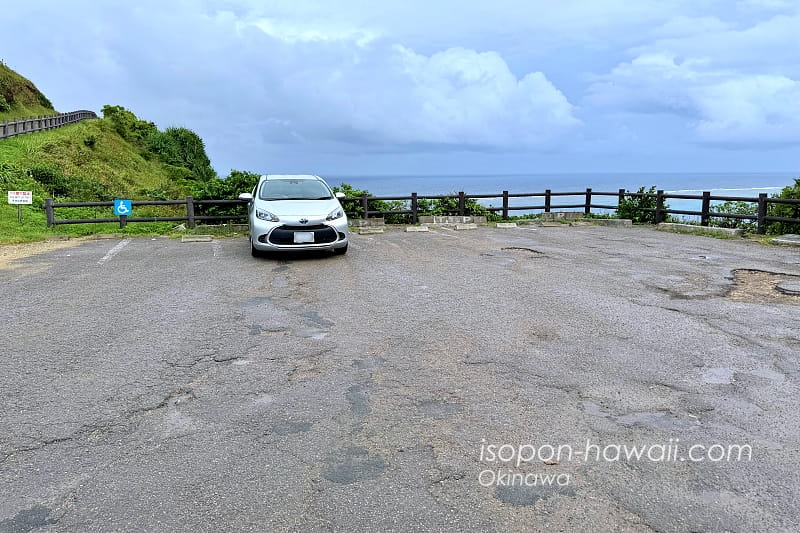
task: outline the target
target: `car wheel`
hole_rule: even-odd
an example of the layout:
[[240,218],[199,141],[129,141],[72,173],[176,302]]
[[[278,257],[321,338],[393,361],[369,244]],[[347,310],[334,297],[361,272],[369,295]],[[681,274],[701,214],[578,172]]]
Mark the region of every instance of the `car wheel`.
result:
[[344,247],[338,248],[334,248],[333,250],[333,254],[336,255],[345,255],[348,249],[348,245],[347,243]]
[[263,257],[263,252],[255,248],[251,240],[251,253],[252,257]]

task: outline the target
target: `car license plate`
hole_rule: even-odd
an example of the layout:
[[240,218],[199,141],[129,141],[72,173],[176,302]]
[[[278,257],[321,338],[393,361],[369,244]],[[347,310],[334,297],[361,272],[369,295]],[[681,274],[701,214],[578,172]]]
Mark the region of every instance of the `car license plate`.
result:
[[301,243],[314,243],[314,232],[295,231],[294,234],[294,243],[298,244]]

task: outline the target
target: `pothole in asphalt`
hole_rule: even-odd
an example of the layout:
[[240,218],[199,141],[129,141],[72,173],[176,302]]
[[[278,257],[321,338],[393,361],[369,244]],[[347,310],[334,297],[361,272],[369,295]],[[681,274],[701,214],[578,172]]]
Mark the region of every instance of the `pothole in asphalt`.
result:
[[381,456],[373,454],[365,448],[358,446],[350,446],[335,451],[326,458],[322,472],[324,478],[336,484],[348,484],[377,478],[387,470],[388,464]]
[[753,303],[782,303],[796,305],[800,305],[800,276],[796,275],[748,269],[738,269],[733,271],[733,284],[727,296],[731,300],[735,301]]

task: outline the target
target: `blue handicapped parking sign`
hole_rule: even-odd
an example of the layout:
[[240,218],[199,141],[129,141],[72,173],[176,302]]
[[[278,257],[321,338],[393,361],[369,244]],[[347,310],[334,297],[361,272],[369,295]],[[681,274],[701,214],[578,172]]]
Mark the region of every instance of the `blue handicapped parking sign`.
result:
[[114,216],[127,216],[131,215],[132,211],[132,200],[125,200],[119,199],[114,201]]

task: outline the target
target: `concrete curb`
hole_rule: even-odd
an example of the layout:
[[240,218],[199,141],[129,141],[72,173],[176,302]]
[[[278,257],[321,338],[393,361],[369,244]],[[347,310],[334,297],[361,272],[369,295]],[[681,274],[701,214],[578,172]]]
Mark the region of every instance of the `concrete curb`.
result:
[[124,235],[120,233],[115,233],[111,234],[98,234],[90,235],[86,237],[89,240],[101,240],[120,239],[124,237]]
[[209,242],[213,240],[213,235],[185,235],[181,237],[181,242]]
[[701,234],[708,234],[731,237],[741,237],[745,234],[743,229],[724,228],[705,226],[698,226],[689,224],[673,223],[659,223],[656,228],[656,230],[682,233]]
[[785,235],[784,236],[778,237],[771,239],[771,243],[781,245],[785,245],[789,246],[800,247],[800,238],[786,238],[789,236]]
[[610,227],[633,227],[632,220],[628,219],[591,219],[596,225]]
[[497,228],[516,228],[517,224],[513,222],[509,223],[503,223],[499,222],[495,224]]
[[464,224],[456,224],[455,226],[455,230],[474,230],[478,228],[477,224],[471,223],[468,223]]
[[409,226],[405,227],[405,232],[428,232],[429,228],[426,226]]

